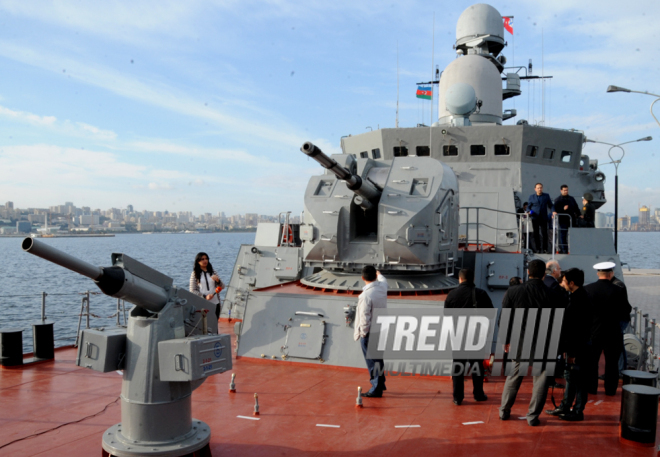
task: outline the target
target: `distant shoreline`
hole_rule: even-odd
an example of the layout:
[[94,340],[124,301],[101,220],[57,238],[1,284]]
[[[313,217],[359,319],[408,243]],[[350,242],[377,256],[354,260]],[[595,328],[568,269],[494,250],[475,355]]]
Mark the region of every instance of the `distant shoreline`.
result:
[[[60,234],[43,237],[39,235],[37,238],[62,238],[85,237],[112,237],[120,235],[141,234],[148,234],[152,235],[163,234],[189,235],[194,234],[212,234],[235,233],[256,233],[256,228],[254,229],[245,229],[226,231],[216,231],[210,232],[204,231],[183,233],[185,232],[172,232],[168,231],[152,232],[128,232],[84,234]],[[8,235],[0,235],[0,238],[24,238],[30,236],[30,234],[12,234]]]

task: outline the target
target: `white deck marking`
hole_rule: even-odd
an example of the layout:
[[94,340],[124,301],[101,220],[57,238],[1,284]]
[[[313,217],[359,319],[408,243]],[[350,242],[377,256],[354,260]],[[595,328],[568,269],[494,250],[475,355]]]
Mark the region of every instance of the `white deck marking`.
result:
[[251,417],[238,415],[237,418],[252,420],[257,420],[257,421],[261,419],[259,418]]
[[523,417],[518,417],[519,420],[525,420],[527,419],[526,416],[521,416]]
[[600,400],[596,402],[595,401],[594,405],[598,405],[604,402],[602,401],[604,400]]
[[123,371],[119,370],[115,371],[120,375],[124,376],[123,375]]
[[587,403],[591,403],[595,400],[592,399],[587,401],[589,402]]
[[395,425],[395,428],[421,428],[421,425]]
[[322,424],[316,424],[317,427],[321,427],[336,428],[340,428],[340,425]]
[[466,422],[462,424],[464,425],[471,425],[482,424],[485,422],[481,421],[475,421],[471,422]]

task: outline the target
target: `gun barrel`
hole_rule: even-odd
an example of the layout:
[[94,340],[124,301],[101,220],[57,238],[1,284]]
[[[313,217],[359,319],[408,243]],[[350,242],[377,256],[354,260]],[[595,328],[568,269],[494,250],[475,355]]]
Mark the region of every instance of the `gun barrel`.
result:
[[371,182],[364,180],[359,176],[355,175],[322,152],[322,150],[310,142],[305,142],[301,148],[301,151],[318,162],[322,166],[335,174],[337,178],[346,182],[348,189],[352,191],[359,197],[354,200],[356,204],[360,205],[365,210],[373,208],[374,204],[380,199],[381,193]]
[[103,269],[86,262],[63,252],[31,237],[27,237],[22,242],[22,249],[27,252],[49,261],[87,277],[93,280],[97,280],[103,276]]

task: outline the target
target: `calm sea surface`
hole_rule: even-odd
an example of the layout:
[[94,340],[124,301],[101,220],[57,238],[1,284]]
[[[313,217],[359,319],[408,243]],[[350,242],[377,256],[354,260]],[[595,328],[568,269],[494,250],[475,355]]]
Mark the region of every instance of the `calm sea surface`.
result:
[[[21,238],[0,238],[0,327],[23,327],[24,352],[32,352],[32,339],[31,322],[40,318],[41,302],[41,291],[47,292],[46,313],[49,320],[55,321],[55,346],[72,344],[80,312],[82,293],[87,290],[99,292],[93,281],[21,250]],[[95,265],[111,266],[111,253],[124,253],[173,278],[176,286],[187,289],[195,255],[201,251],[208,253],[213,266],[219,273],[224,282],[228,283],[240,245],[254,243],[255,233],[211,233],[207,234],[127,234],[104,238],[85,238],[79,237],[43,239],[38,240]],[[91,296],[91,313],[100,317],[91,320],[91,327],[112,326],[116,325],[116,317],[108,318],[116,312],[117,300],[101,294]]]
[[[91,280],[22,251],[20,246],[22,238],[0,238],[0,327],[22,327],[26,329],[23,334],[24,350],[31,351],[32,339],[30,322],[39,318],[41,305],[41,291],[51,294],[46,299],[48,318],[55,321],[56,346],[71,344],[75,335],[83,292],[87,290],[94,292],[99,291]],[[56,238],[39,240],[96,265],[110,266],[110,253],[117,252],[124,253],[172,277],[175,285],[187,289],[195,255],[201,251],[207,252],[215,269],[219,272],[226,284],[229,280],[240,244],[253,244],[255,233],[216,233],[211,234],[128,234],[105,238]],[[622,261],[628,263],[631,268],[660,269],[660,232],[632,232],[619,234],[619,251]],[[92,295],[91,300],[91,312],[100,317],[92,319],[91,326],[96,327],[115,325],[116,317],[110,317],[116,312],[117,300],[103,295]]]

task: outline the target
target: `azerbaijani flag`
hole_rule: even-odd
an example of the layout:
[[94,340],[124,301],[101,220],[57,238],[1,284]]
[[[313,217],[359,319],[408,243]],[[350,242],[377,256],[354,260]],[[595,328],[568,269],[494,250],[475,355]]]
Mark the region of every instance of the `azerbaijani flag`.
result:
[[432,99],[432,87],[430,87],[418,86],[417,92],[416,93],[416,97],[418,98],[430,100]]

